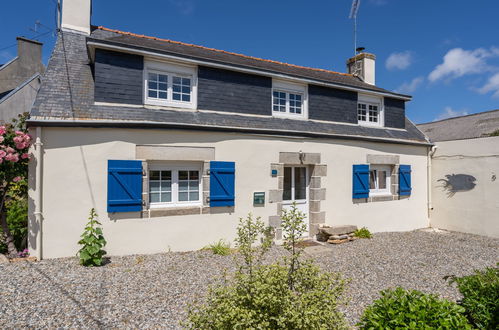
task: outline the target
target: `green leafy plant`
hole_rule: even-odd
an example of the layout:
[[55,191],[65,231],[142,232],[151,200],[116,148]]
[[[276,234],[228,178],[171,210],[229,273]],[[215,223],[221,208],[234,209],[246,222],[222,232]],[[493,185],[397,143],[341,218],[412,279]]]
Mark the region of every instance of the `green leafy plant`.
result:
[[463,297],[459,304],[464,307],[466,316],[475,327],[479,329],[499,329],[499,267],[491,267],[484,270],[476,270],[473,275],[460,277],[450,276],[450,282],[456,284]]
[[214,253],[213,254],[225,256],[230,255],[231,253],[230,243],[226,242],[226,241],[222,239],[217,242],[211,244],[203,248],[205,250],[210,250]]
[[89,221],[86,226],[84,231],[78,244],[82,245],[81,249],[77,252],[80,260],[80,264],[84,266],[101,266],[103,263],[103,257],[106,253],[106,251],[102,249],[106,246],[106,241],[104,238],[102,230],[99,226],[101,225],[97,220],[97,215],[93,207],[90,212]]
[[265,264],[265,256],[272,244],[271,230],[258,218],[254,220],[250,213],[246,219],[240,218],[236,243],[239,252],[235,259],[238,264],[238,270],[230,276],[226,275],[220,283],[210,287],[204,303],[190,306],[184,326],[193,329],[343,329],[348,327],[343,315],[338,309],[346,283],[339,274],[322,272],[312,261],[300,259],[301,250],[296,246],[305,229],[303,222],[304,215],[294,207],[282,214],[285,247],[289,254],[285,259],[273,264]]
[[354,232],[354,236],[360,238],[372,238],[372,234],[371,233],[366,227],[361,227],[363,228],[358,229]]
[[455,303],[444,299],[440,299],[435,295],[427,294],[414,290],[407,291],[399,287],[399,288],[381,291],[381,298],[373,302],[364,312],[358,325],[362,329],[467,329],[471,329],[471,326],[464,315],[464,308]]

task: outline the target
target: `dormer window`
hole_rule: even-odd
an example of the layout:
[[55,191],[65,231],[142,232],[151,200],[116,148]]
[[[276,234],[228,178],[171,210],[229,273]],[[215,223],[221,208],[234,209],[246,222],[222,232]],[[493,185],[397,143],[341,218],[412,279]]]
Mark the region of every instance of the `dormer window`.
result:
[[382,99],[380,98],[359,94],[358,98],[357,109],[357,116],[359,125],[374,126],[383,126],[383,110],[382,112],[383,105]]
[[145,97],[144,104],[166,106],[196,109],[196,103],[195,105],[197,87],[196,80],[196,71],[194,67],[190,67],[167,63],[147,61],[145,71]]
[[273,80],[272,103],[272,114],[275,116],[282,116],[292,118],[307,118],[307,100],[306,85],[297,84],[279,80]]

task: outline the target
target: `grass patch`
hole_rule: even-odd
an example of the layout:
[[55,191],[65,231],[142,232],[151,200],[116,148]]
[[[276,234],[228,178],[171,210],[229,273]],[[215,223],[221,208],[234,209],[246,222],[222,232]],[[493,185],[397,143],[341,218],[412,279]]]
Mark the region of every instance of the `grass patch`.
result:
[[354,235],[359,238],[372,238],[372,234],[371,233],[366,227],[361,227],[363,228],[357,229],[354,233]]
[[230,247],[230,243],[229,243],[222,239],[218,240],[220,241],[211,244],[203,248],[203,250],[209,250],[213,252],[213,254],[225,256],[229,255],[233,252],[232,251]]

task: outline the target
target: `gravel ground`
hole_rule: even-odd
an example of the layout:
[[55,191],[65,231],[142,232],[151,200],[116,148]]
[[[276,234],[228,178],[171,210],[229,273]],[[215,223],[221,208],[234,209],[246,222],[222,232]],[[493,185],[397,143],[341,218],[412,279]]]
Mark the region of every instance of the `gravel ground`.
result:
[[[113,257],[108,265],[100,268],[84,268],[78,265],[75,258],[60,259],[31,263],[0,264],[0,328],[44,327],[53,328],[179,328],[178,322],[184,317],[186,304],[202,296],[208,286],[224,269],[233,270],[233,257],[215,256],[206,250],[186,253],[169,253],[141,256]],[[370,240],[360,240],[335,246],[306,248],[309,252],[325,269],[338,271],[351,280],[347,294],[351,301],[344,311],[352,323],[356,322],[365,306],[378,296],[380,290],[390,287],[400,286],[438,294],[453,301],[459,297],[457,290],[447,285],[442,277],[446,275],[465,275],[473,270],[495,265],[499,260],[499,240],[460,233],[415,231],[402,233],[379,233]],[[275,247],[268,255],[273,260],[283,253],[281,248]]]

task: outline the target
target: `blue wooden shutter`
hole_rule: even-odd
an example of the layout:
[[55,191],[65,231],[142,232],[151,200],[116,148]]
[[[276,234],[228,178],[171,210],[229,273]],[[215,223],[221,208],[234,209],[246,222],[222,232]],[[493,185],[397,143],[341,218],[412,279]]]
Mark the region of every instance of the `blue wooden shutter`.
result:
[[409,165],[400,165],[399,168],[399,195],[403,196],[406,195],[411,195],[411,189],[412,191],[411,182],[411,166]]
[[361,164],[359,165],[353,165],[353,194],[352,198],[356,199],[361,198],[369,198],[369,165]]
[[210,207],[231,206],[235,206],[235,162],[210,161]]
[[108,201],[107,212],[127,212],[142,211],[142,161],[134,160],[108,160]]

